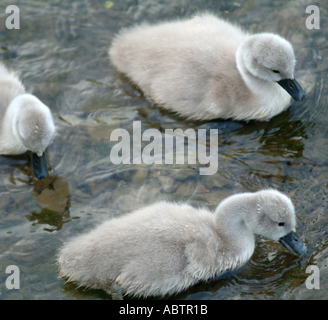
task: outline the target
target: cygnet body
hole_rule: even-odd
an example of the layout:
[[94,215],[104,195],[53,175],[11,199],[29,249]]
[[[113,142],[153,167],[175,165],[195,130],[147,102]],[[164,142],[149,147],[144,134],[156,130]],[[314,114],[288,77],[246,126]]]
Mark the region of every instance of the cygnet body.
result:
[[202,280],[208,280],[244,265],[253,254],[255,245],[254,234],[259,234],[274,240],[279,240],[295,253],[304,253],[306,249],[302,241],[295,232],[296,221],[293,204],[289,198],[276,190],[263,190],[255,193],[244,193],[231,196],[220,203],[214,213],[202,208],[194,208],[188,204],[180,203],[159,202],[128,214],[105,222],[87,234],[78,236],[69,241],[61,248],[58,259],[60,275],[85,286],[104,289],[114,295],[118,286],[126,293],[138,296],[161,295],[177,293]]
[[42,179],[46,177],[48,172],[47,167],[45,152],[52,138],[55,131],[55,127],[51,113],[48,107],[41,102],[38,98],[31,94],[27,93],[18,76],[13,72],[7,69],[4,65],[0,63],[0,119],[1,123],[0,128],[0,154],[5,155],[15,155],[25,153],[28,149],[32,153],[31,158],[35,175],[38,179]]
[[291,103],[291,97],[298,101],[302,100],[305,95],[301,87],[294,78],[294,71],[295,59],[293,48],[288,41],[277,35],[269,33],[263,33],[252,35],[244,31],[239,27],[208,13],[198,14],[190,19],[173,21],[150,25],[146,23],[122,30],[115,38],[109,50],[109,54],[112,64],[121,72],[127,75],[135,84],[139,86],[146,96],[150,96],[154,102],[189,119],[198,120],[208,120],[218,118],[230,118],[238,120],[248,120],[252,119],[267,120],[285,110]]

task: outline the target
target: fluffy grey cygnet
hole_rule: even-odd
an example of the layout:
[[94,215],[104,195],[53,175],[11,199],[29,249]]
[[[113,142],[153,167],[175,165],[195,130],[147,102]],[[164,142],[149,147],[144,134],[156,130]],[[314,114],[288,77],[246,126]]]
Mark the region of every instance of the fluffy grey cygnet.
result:
[[109,50],[109,54],[112,64],[121,72],[127,75],[135,84],[139,86],[146,96],[150,96],[154,102],[186,118],[196,120],[208,120],[218,118],[230,118],[240,120],[256,119],[261,120],[268,120],[288,108],[293,98],[297,101],[303,100],[305,93],[294,77],[295,58],[293,48],[289,42],[278,35],[270,33],[250,34],[239,27],[221,19],[210,13],[201,13],[189,19],[164,22],[153,25],[145,23],[121,30],[115,38]]
[[14,72],[9,70],[0,62],[0,155],[15,155],[24,153],[29,149],[32,153],[31,157],[32,159],[33,168],[36,178],[41,179],[45,178],[48,173],[45,152],[55,132],[55,127],[51,113],[48,107],[41,102],[38,98],[31,94],[27,93],[19,78]]
[[135,211],[122,217],[106,221],[90,232],[76,237],[64,244],[59,253],[58,260],[60,276],[92,288],[100,288],[115,295],[120,288],[124,293],[140,296],[161,295],[178,293],[202,280],[208,280],[244,265],[253,254],[255,245],[254,234],[261,235],[273,240],[280,241],[294,252],[301,254],[306,252],[306,247],[295,231],[296,220],[293,204],[287,196],[275,190],[264,190],[254,193],[244,193],[231,196],[220,203],[214,213],[202,208],[196,208],[184,203],[159,202]]

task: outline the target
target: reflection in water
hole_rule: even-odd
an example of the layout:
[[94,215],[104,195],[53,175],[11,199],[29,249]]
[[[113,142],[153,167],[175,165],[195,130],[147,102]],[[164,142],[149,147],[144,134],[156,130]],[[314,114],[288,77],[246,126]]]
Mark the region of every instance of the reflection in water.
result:
[[52,176],[48,176],[46,181],[43,185],[39,185],[35,182],[33,194],[36,202],[41,208],[41,211],[33,211],[31,215],[27,215],[28,221],[34,221],[34,223],[45,224],[51,226],[46,228],[43,230],[50,231],[59,230],[62,228],[63,224],[71,220],[69,217],[70,199],[70,193],[69,186],[67,181],[60,177]]
[[[175,297],[179,299],[257,299],[301,297],[322,298],[315,290],[307,290],[304,284],[305,266],[317,263],[322,270],[322,280],[326,279],[324,262],[327,258],[328,203],[327,112],[327,70],[326,19],[321,19],[321,30],[309,30],[304,27],[304,8],[309,4],[304,0],[296,1],[224,1],[218,2],[199,0],[188,1],[182,0],[156,2],[145,0],[113,1],[111,8],[105,7],[106,1],[91,0],[47,1],[21,0],[19,4],[23,23],[21,30],[8,30],[0,23],[1,55],[11,67],[19,71],[28,88],[52,110],[57,131],[48,151],[49,178],[39,182],[34,178],[29,160],[25,155],[14,157],[0,157],[0,238],[0,266],[18,265],[24,275],[20,291],[15,293],[1,287],[2,298],[41,299],[109,299],[102,291],[86,291],[57,279],[55,256],[62,242],[70,237],[86,231],[105,219],[120,215],[156,200],[184,200],[194,205],[214,208],[220,200],[234,193],[273,187],[289,194],[294,203],[299,221],[298,228],[310,251],[309,256],[301,259],[290,254],[278,244],[258,238],[258,245],[254,255],[245,268],[229,278],[200,284]],[[229,121],[189,122],[155,105],[109,65],[107,50],[114,34],[121,28],[143,20],[154,22],[167,18],[187,16],[205,8],[238,23],[255,32],[267,31],[280,33],[293,43],[297,61],[295,75],[308,95],[302,103],[294,104],[285,112],[267,122],[235,122]],[[166,129],[208,129],[218,129],[218,172],[210,176],[200,176],[197,165],[113,165],[110,161],[110,151],[114,144],[109,138],[113,129],[124,128],[131,133],[132,121],[141,121],[143,130],[154,128],[163,134]],[[5,21],[7,14],[0,10],[0,21]],[[328,6],[322,2],[319,9],[324,12]],[[321,286],[325,293],[328,286],[322,281]],[[3,0],[3,6],[11,4],[11,0]]]
[[[56,230],[60,230],[65,222],[69,221],[70,195],[69,186],[67,181],[60,177],[49,174],[44,180],[37,180],[34,175],[32,165],[28,154],[24,154],[19,156],[10,156],[2,157],[5,161],[1,161],[3,167],[6,165],[20,170],[21,175],[18,175],[14,172],[10,174],[11,191],[20,193],[18,186],[26,185],[33,186],[33,191],[31,188],[30,201],[34,199],[35,203],[32,205],[36,210],[32,210],[31,215],[27,214],[26,217],[29,221],[35,221],[40,224],[46,224],[45,230],[51,231]],[[49,173],[53,170],[49,165]],[[18,162],[15,164],[11,164],[14,162]]]

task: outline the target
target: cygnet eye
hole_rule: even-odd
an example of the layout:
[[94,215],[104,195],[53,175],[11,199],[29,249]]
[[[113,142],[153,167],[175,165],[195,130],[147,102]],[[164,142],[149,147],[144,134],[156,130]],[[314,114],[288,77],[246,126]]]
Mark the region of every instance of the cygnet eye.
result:
[[272,72],[277,73],[281,73],[277,70],[272,70]]
[[284,226],[286,224],[284,222],[280,222],[279,224],[278,222],[278,226]]

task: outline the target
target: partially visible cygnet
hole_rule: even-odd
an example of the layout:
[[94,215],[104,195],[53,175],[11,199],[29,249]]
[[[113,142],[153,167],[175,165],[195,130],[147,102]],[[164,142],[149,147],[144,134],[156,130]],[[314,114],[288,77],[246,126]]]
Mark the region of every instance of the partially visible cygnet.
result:
[[126,293],[138,296],[163,295],[177,293],[200,281],[214,278],[244,265],[253,254],[255,245],[254,234],[261,235],[273,240],[280,241],[292,251],[301,254],[306,252],[306,247],[295,231],[296,220],[293,204],[287,196],[275,190],[264,190],[254,193],[244,193],[231,196],[220,203],[214,213],[202,208],[196,208],[184,203],[159,202],[135,211],[122,217],[106,221],[90,232],[76,237],[66,243],[60,250],[58,259],[60,275],[81,285],[103,289],[115,295],[121,290]]
[[196,14],[192,19],[178,20],[151,25],[146,23],[121,30],[115,38],[109,50],[109,54],[112,64],[121,72],[125,74],[143,91],[146,96],[150,96],[154,102],[186,118],[196,120],[208,120],[218,118],[230,118],[240,120],[256,119],[261,120],[267,120],[287,109],[291,102],[291,97],[297,101],[303,100],[305,93],[294,77],[295,56],[291,44],[280,36],[270,33],[263,33],[252,35],[239,27],[208,13]]
[[8,69],[0,62],[0,154],[5,155],[15,155],[24,153],[29,149],[32,153],[32,162],[34,173],[37,179],[44,179],[48,173],[45,152],[55,132],[55,127],[51,113],[48,107],[41,102],[38,98],[31,94],[26,93],[26,90],[16,74]]

